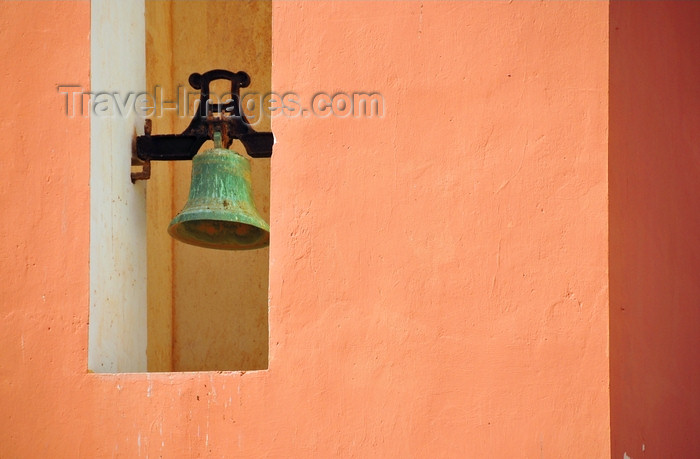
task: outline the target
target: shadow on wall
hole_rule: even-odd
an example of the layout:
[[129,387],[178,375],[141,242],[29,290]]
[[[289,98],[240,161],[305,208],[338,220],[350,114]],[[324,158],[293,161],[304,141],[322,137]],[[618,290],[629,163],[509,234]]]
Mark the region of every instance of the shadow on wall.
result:
[[700,457],[700,438],[697,434],[700,421],[700,363],[697,351],[700,335],[700,61],[700,2],[626,2],[610,2],[610,129],[609,133],[610,289],[611,443],[613,458],[666,457]]

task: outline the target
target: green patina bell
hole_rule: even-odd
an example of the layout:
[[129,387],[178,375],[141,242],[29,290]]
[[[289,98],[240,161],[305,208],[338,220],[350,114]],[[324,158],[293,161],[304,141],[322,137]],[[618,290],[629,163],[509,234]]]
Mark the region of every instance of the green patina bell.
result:
[[269,224],[258,214],[252,198],[249,161],[237,153],[221,147],[221,134],[217,131],[214,135],[215,147],[198,154],[192,159],[192,178],[188,201],[183,209],[172,221],[168,229],[169,234],[176,239],[189,244],[209,248],[233,250],[253,249],[265,247],[269,244]]

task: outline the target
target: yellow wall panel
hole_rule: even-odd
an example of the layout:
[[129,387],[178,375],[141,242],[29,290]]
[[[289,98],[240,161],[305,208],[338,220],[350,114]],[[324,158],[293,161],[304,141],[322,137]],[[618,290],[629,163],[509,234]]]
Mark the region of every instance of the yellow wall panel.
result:
[[[191,162],[156,163],[148,191],[149,217],[149,371],[241,370],[263,369],[267,367],[268,343],[267,295],[268,291],[268,248],[241,252],[204,249],[171,240],[166,231],[169,221],[185,204],[189,190]],[[251,77],[251,86],[241,91],[264,94],[270,91],[271,55],[271,4],[267,2],[174,1],[170,2],[147,2],[147,87],[162,90],[163,100],[184,103],[183,91],[196,92],[186,83],[190,74],[220,68],[236,71],[245,70]],[[270,159],[251,160],[253,190],[258,211],[269,221],[269,201]],[[182,109],[171,109],[175,104],[165,104],[163,110],[154,114],[153,134],[182,132],[191,120],[191,109],[185,117]],[[269,131],[269,120],[262,119],[256,130]],[[228,85],[216,83],[211,92],[225,91]],[[232,148],[243,154],[242,144],[235,142]],[[209,141],[203,148],[212,147]]]

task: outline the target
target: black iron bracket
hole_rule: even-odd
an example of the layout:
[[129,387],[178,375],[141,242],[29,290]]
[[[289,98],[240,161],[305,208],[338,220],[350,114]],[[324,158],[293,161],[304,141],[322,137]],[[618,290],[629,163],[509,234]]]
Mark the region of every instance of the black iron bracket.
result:
[[[235,139],[239,140],[245,148],[248,155],[254,158],[271,158],[274,139],[272,132],[256,132],[251,126],[241,109],[240,98],[240,88],[249,87],[250,77],[246,72],[240,71],[235,73],[227,70],[217,69],[200,74],[195,72],[189,76],[189,84],[195,89],[200,90],[200,102],[196,112],[188,127],[180,134],[151,135],[151,119],[145,120],[144,135],[136,137],[132,155],[132,166],[142,166],[142,171],[130,173],[132,181],[150,179],[150,161],[164,161],[191,160],[206,141],[212,139],[215,131],[221,132],[223,147],[228,148]],[[225,103],[211,103],[209,83],[219,79],[229,80],[231,84],[230,99]]]

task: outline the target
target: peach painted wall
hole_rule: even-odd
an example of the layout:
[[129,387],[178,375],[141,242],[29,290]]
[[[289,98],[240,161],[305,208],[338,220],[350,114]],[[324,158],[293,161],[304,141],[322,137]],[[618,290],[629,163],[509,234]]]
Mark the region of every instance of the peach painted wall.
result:
[[[305,411],[321,419],[300,421],[299,430],[323,456],[430,457],[602,457],[608,453],[607,289],[607,4],[595,2],[391,2],[279,3],[273,13],[273,88],[293,89],[307,96],[319,91],[379,90],[385,97],[388,115],[383,119],[280,119],[272,125],[279,140],[272,164],[272,228],[276,228],[271,245],[271,374],[289,364],[307,401]],[[306,356],[294,365],[290,353],[301,351]]]
[[48,2],[2,1],[0,5],[0,57],[3,67],[0,76],[2,155],[0,162],[0,207],[4,215],[0,222],[0,458],[70,457],[89,422],[86,388],[91,382],[87,372],[89,289],[89,177],[90,140],[88,118],[66,118],[65,96],[58,93],[57,85],[76,85],[89,88],[90,43],[89,39],[90,11],[88,2],[56,1]]
[[612,2],[610,21],[610,269],[611,297],[610,328],[612,457],[621,459],[625,453],[633,459],[645,457],[683,458],[700,457],[700,362],[698,356],[700,341],[700,70],[700,2]]
[[[0,457],[476,457],[604,457],[609,453],[607,223],[607,149],[608,5],[603,2],[278,2],[273,7],[273,89],[298,92],[304,100],[317,91],[379,91],[387,101],[384,119],[274,119],[273,128],[278,141],[271,165],[270,350],[268,371],[96,375],[87,373],[88,271],[88,123],[64,118],[55,85],[68,81],[88,84],[89,8],[88,2],[0,2],[3,101],[4,152],[1,173],[0,270],[3,296],[0,329]],[[50,123],[38,123],[36,115],[20,109],[29,101],[49,117]],[[11,91],[20,84],[32,92]]]

